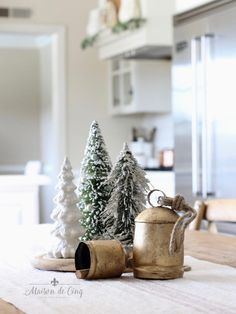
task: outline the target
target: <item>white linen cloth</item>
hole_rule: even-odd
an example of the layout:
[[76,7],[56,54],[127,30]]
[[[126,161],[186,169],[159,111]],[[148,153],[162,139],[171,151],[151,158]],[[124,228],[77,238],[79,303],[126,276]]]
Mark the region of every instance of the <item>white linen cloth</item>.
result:
[[[132,274],[125,274],[119,279],[85,281],[77,279],[74,273],[49,272],[37,270],[32,267],[29,260],[30,256],[48,243],[49,225],[43,225],[32,228],[17,228],[14,232],[8,229],[0,231],[0,298],[12,303],[21,310],[28,314],[75,314],[104,314],[111,313],[152,314],[157,313],[174,314],[197,313],[236,314],[236,269],[230,267],[202,261],[189,257],[185,257],[185,264],[192,266],[192,271],[185,273],[183,279],[170,280],[166,281],[133,279]],[[52,295],[36,294],[36,290],[54,291]]]

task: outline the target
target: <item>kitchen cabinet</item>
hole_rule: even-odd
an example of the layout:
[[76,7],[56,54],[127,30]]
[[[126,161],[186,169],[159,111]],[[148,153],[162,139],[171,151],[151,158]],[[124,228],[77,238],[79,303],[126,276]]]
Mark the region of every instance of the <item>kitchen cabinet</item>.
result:
[[176,0],[175,7],[175,14],[179,14],[184,12],[198,7],[215,1],[216,0]]
[[117,34],[108,29],[100,33],[97,43],[98,53],[100,59],[110,59],[119,56],[123,56],[140,57],[144,56],[155,57],[171,57],[172,35],[172,16],[174,12],[175,0],[167,0],[163,1],[159,0],[140,0],[142,18],[146,20],[144,25],[137,29],[123,31]]
[[170,91],[171,85],[170,72],[170,61],[166,60],[153,61],[147,60],[138,61],[121,59],[117,59],[110,61],[109,70],[109,89],[110,93],[109,106],[109,113],[113,115],[119,115],[141,113],[165,113],[170,112],[171,106]]

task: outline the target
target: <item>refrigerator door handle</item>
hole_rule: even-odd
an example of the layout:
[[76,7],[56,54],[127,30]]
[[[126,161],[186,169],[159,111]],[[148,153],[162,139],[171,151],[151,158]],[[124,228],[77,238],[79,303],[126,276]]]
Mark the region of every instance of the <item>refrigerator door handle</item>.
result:
[[201,196],[201,190],[199,178],[199,171],[200,167],[199,152],[198,129],[198,73],[197,69],[199,60],[199,56],[198,54],[200,42],[200,37],[196,37],[191,40],[191,57],[192,79],[192,191],[193,195],[197,196]]
[[211,166],[213,154],[212,153],[212,137],[211,122],[209,119],[209,112],[208,114],[209,108],[209,64],[211,57],[210,48],[211,50],[211,39],[215,36],[212,34],[207,34],[201,37],[201,45],[202,67],[202,75],[203,89],[202,114],[202,150],[201,148],[202,154],[202,194],[203,198],[207,198],[209,196],[213,196],[214,194],[212,186],[212,168]]
[[207,196],[207,164],[208,149],[207,126],[207,88],[206,90],[208,78],[207,76],[208,72],[207,68],[208,62],[207,40],[207,38],[204,34],[204,36],[201,36],[201,46],[202,68],[202,77],[203,95],[201,112],[202,112],[201,130],[202,136],[202,145],[201,149],[202,155],[202,194],[203,198],[206,198]]

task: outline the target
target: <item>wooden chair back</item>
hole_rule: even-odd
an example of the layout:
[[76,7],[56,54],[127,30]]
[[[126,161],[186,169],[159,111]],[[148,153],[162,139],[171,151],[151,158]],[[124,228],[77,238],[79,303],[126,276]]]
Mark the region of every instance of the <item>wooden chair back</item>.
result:
[[217,229],[216,222],[236,222],[236,199],[211,199],[213,200],[196,201],[194,207],[197,211],[197,216],[195,220],[191,223],[189,229],[192,230],[200,230],[202,220],[207,220],[207,228],[209,232],[214,233],[218,233]]

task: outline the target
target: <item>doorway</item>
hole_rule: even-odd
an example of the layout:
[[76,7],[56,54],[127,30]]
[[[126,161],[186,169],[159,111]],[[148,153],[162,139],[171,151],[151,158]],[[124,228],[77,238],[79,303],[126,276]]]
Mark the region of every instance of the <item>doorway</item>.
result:
[[[54,188],[61,163],[66,153],[66,125],[65,82],[65,32],[63,27],[57,26],[53,27],[33,25],[0,25],[0,53],[7,62],[2,64],[2,69],[4,68],[1,79],[3,82],[2,86],[5,90],[5,108],[1,115],[5,122],[5,134],[2,138],[6,145],[0,171],[4,169],[2,173],[22,173],[27,162],[31,160],[39,160],[42,165],[42,173],[50,178],[50,184],[41,188],[39,222],[50,222],[50,213],[53,207],[52,199],[55,193]],[[9,80],[12,75],[12,81]],[[8,117],[9,121],[5,118]]]

